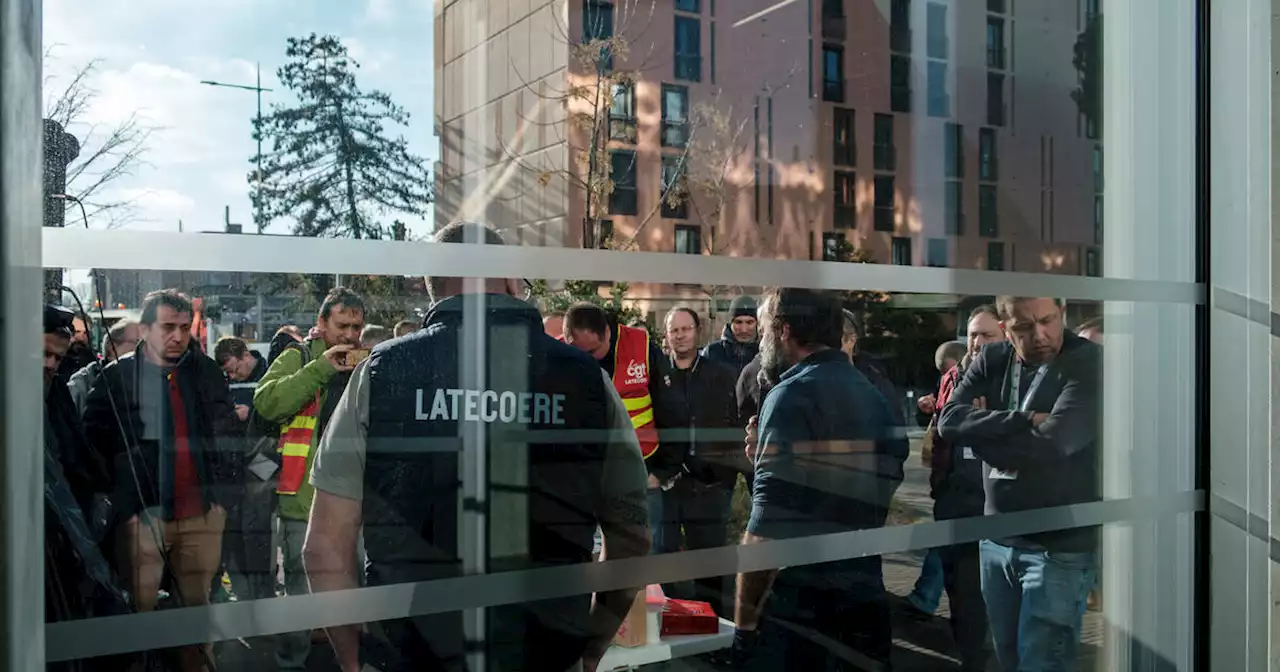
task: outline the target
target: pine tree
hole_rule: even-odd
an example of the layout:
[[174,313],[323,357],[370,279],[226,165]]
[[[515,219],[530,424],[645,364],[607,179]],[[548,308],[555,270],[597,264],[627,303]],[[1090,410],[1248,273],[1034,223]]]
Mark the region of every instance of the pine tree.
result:
[[[424,159],[410,153],[404,136],[390,136],[387,125],[408,126],[409,114],[382,91],[361,91],[353,73],[359,67],[336,36],[311,35],[306,38],[289,38],[286,53],[289,62],[277,71],[278,80],[298,98],[293,106],[277,105],[254,127],[269,147],[262,158],[261,216],[268,222],[279,217],[292,218],[294,235],[322,237],[382,238],[391,230],[376,217],[391,212],[424,216],[433,192]],[[251,170],[247,179],[255,192],[259,181]]]

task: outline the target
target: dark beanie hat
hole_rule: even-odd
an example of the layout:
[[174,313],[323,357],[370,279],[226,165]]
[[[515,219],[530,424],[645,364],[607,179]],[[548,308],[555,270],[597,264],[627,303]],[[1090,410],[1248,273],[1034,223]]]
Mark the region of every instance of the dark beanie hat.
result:
[[732,300],[730,307],[731,318],[743,316],[756,317],[757,313],[757,303],[752,297],[745,295],[740,295]]

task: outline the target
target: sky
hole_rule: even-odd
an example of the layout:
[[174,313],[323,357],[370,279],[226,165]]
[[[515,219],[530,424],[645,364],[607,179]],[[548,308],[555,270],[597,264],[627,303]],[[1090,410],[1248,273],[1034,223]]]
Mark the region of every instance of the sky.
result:
[[[80,125],[67,129],[84,144],[135,112],[156,129],[149,140],[145,166],[112,184],[110,196],[134,200],[137,217],[123,228],[176,231],[181,220],[184,231],[222,230],[224,206],[231,206],[231,222],[253,227],[247,180],[256,146],[251,136],[256,103],[255,92],[202,85],[201,80],[253,85],[256,61],[261,63],[263,86],[277,90],[263,94],[264,115],[274,103],[292,104],[292,94],[277,87],[276,69],[284,64],[286,38],[314,33],[338,35],[360,66],[355,79],[362,90],[382,90],[410,113],[409,127],[390,127],[408,140],[411,152],[426,159],[430,169],[439,152],[433,128],[433,59],[432,0],[44,0],[45,98],[64,87],[71,73],[95,59],[100,65],[89,85],[98,93]],[[427,231],[430,213],[424,219],[400,216],[418,235]],[[288,233],[287,222],[276,222],[267,233]]]

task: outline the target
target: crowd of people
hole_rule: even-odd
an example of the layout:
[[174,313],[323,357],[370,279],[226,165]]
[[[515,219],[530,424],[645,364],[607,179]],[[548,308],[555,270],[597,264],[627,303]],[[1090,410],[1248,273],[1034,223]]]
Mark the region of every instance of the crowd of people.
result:
[[[478,503],[465,498],[459,468],[467,455],[486,454],[493,493],[479,504],[523,517],[489,522],[510,533],[490,551],[489,571],[545,567],[865,530],[884,526],[911,450],[900,394],[879,363],[858,349],[864,326],[833,291],[782,288],[734,299],[721,338],[701,346],[710,317],[682,304],[662,317],[659,339],[590,302],[545,316],[526,298],[520,279],[430,278],[431,307],[421,324],[367,325],[363,297],[341,287],[328,292],[310,329],[281,328],[263,356],[238,338],[222,338],[207,356],[192,336],[193,305],[175,289],[147,295],[138,322],[117,321],[104,336],[99,358],[88,345],[88,318],[50,305],[44,315],[46,602],[50,621],[350,588],[424,581],[464,575],[461,521]],[[940,386],[918,402],[928,420],[923,446],[937,521],[1096,501],[1101,320],[1066,329],[1062,303],[1051,298],[1005,297],[968,315],[966,341],[943,343],[935,354]],[[962,543],[930,550],[909,604],[932,614],[945,588],[962,669],[986,670],[993,655],[1003,670],[1072,668],[1084,610],[1097,578],[1097,530],[1084,528]],[[710,662],[735,669],[889,669],[893,635],[880,557],[871,556],[664,585],[669,596],[702,600],[737,625],[733,647]],[[594,670],[632,604],[638,587],[491,609],[484,647],[497,669]],[[470,649],[457,613],[327,629],[335,658],[342,669],[461,669]],[[314,638],[309,631],[275,637],[278,669],[305,669]],[[504,244],[496,230],[457,223],[438,232],[436,242]],[[179,670],[213,669],[213,655],[207,646],[181,648],[170,661]],[[751,503],[741,538],[730,537],[735,487],[745,487]],[[82,661],[71,667],[111,670],[137,661]]]

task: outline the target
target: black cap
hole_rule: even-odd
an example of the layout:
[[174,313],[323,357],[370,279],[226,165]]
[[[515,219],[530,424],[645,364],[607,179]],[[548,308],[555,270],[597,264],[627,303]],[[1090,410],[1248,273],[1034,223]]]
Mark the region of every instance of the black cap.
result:
[[58,306],[45,304],[43,318],[45,334],[55,334],[70,338],[74,335],[74,323],[75,313],[68,309]]
[[730,307],[731,319],[744,316],[755,318],[757,314],[757,303],[752,297],[745,295],[740,295],[732,300]]

